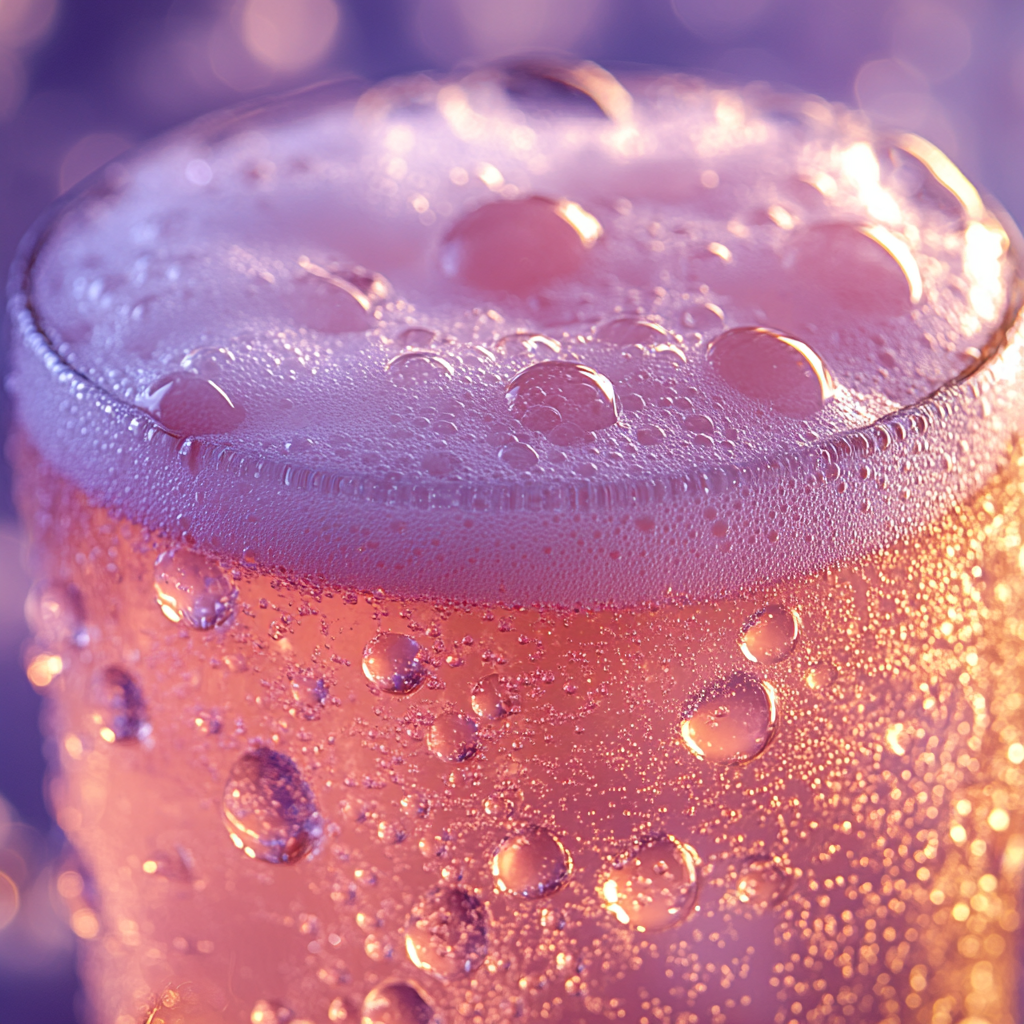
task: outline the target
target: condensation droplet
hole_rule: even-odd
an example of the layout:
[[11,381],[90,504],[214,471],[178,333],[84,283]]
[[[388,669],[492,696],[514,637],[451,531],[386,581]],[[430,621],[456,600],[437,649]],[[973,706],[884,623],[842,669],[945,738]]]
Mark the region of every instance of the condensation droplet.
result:
[[500,676],[496,673],[492,673],[475,683],[472,690],[471,705],[475,714],[484,721],[496,721],[510,713],[511,709],[511,702],[508,697]]
[[241,756],[232,767],[225,786],[223,800],[224,821],[234,844],[249,856],[273,863],[295,862],[310,852],[322,832],[322,821],[312,792],[292,758],[266,747],[260,747]]
[[506,397],[511,413],[526,427],[544,434],[553,443],[566,446],[584,440],[588,434],[612,426],[619,419],[619,410],[613,385],[606,376],[582,364],[557,361],[546,361],[527,367],[512,378],[506,386]]
[[686,920],[696,904],[698,874],[697,857],[692,848],[670,835],[648,838],[625,855],[613,867],[601,886],[601,894],[605,907],[620,923],[640,932],[664,931]]
[[743,764],[760,755],[770,742],[776,730],[778,714],[776,693],[769,684],[745,672],[736,672],[727,678],[711,682],[693,702],[681,724],[682,739],[691,752],[701,759],[719,765]]
[[781,605],[769,605],[753,614],[744,624],[740,636],[740,646],[743,654],[751,663],[774,664],[787,658],[795,648],[799,635],[801,623],[799,614]]
[[525,898],[538,898],[554,892],[566,882],[572,871],[572,858],[560,839],[544,828],[534,826],[519,833],[507,836],[498,846],[492,860],[492,870],[498,889]]
[[414,350],[401,353],[389,360],[385,366],[385,370],[396,383],[406,386],[414,386],[443,381],[454,376],[455,369],[452,363],[438,353],[427,350]]
[[195,373],[180,372],[167,375],[152,384],[146,393],[137,399],[137,404],[153,415],[168,432],[176,436],[198,436],[226,433],[238,427],[245,420],[245,412],[242,406],[230,397],[220,385]]
[[431,890],[414,906],[406,926],[406,951],[413,964],[429,974],[443,980],[470,973],[484,960],[488,949],[487,918],[484,906],[477,898],[461,888],[443,887]]
[[541,197],[491,202],[469,212],[454,224],[443,240],[439,255],[442,272],[451,279],[473,288],[491,292],[507,292],[524,297],[555,281],[575,274],[581,266],[586,251],[593,246],[602,233],[600,222],[577,204],[566,201],[555,202]]
[[441,760],[448,762],[461,762],[470,759],[477,751],[478,724],[468,716],[455,713],[447,713],[436,717],[427,734],[427,745],[430,751]]
[[423,659],[424,653],[419,643],[410,635],[385,632],[377,635],[364,648],[362,666],[364,674],[371,683],[385,692],[398,695],[409,694],[416,690],[427,678],[427,669]]
[[134,679],[127,671],[117,666],[108,666],[100,672],[97,682],[97,702],[107,709],[100,732],[101,737],[108,742],[144,741],[152,734],[152,727],[147,719],[145,702],[141,691]]
[[439,1019],[418,988],[408,983],[400,982],[387,982],[372,989],[364,999],[361,1010],[361,1024],[439,1024]]
[[711,364],[726,383],[751,398],[768,402],[775,411],[792,418],[809,418],[819,413],[834,394],[835,387],[831,374],[819,356],[805,343],[766,328],[744,327],[731,330],[717,336],[708,347],[708,357]]
[[234,610],[237,591],[215,563],[198,553],[186,549],[178,548],[163,552],[156,561],[154,586],[157,602],[166,618],[175,623],[184,622],[195,629],[208,630],[222,625],[228,621]]
[[631,318],[620,318],[601,325],[594,332],[595,340],[613,346],[623,348],[635,345],[644,346],[671,343],[674,338],[660,325],[650,321]]
[[758,909],[764,909],[778,904],[787,896],[790,886],[790,881],[782,867],[770,858],[760,857],[750,859],[743,865],[738,874],[735,893],[739,902]]

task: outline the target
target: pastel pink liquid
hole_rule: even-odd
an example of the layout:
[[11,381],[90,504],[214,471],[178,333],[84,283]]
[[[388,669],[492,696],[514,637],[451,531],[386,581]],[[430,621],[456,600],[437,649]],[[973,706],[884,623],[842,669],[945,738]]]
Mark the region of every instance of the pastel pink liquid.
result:
[[13,291],[20,497],[38,557],[33,664],[46,685],[60,764],[54,797],[94,895],[74,908],[97,1021],[420,1024],[430,1021],[1011,1022],[1021,867],[1021,638],[1018,283],[1007,231],[943,154],[913,136],[879,139],[853,115],[810,98],[724,92],[674,75],[620,84],[598,68],[530,65],[439,83],[423,78],[382,85],[353,101],[326,92],[206,121],[146,148],[63,204],[26,244]]

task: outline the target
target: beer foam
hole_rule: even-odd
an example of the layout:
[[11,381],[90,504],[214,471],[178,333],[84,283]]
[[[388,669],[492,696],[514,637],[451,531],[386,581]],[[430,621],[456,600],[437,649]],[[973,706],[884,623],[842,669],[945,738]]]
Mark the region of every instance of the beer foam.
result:
[[812,98],[719,90],[682,76],[646,77],[624,86],[585,65],[569,73],[530,69],[531,80],[569,92],[575,103],[518,91],[509,72],[476,73],[458,81],[400,80],[347,100],[327,91],[207,120],[141,149],[66,199],[27,242],[13,276],[11,311],[21,340],[14,382],[21,418],[38,450],[98,502],[230,558],[366,590],[457,600],[594,606],[708,597],[806,571],[872,549],[922,525],[991,475],[1021,423],[1019,344],[1005,344],[1016,307],[1016,272],[1006,230],[956,168],[924,139],[875,136],[859,115]]

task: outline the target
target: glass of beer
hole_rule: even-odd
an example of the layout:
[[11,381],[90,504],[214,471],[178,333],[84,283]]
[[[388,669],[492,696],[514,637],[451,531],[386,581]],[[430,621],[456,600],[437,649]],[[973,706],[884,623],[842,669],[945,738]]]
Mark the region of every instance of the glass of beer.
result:
[[82,864],[68,897],[97,1024],[391,1024],[624,1021],[628,1024],[1012,1024],[1024,845],[1024,599],[1021,291],[1014,229],[938,149],[916,135],[879,135],[857,114],[811,97],[719,89],[681,75],[641,74],[623,84],[598,67],[532,61],[447,79],[414,76],[351,96],[334,86],[212,117],[163,138],[103,170],[55,207],[25,241],[11,280],[18,489],[36,560],[29,676],[49,694],[53,803]]

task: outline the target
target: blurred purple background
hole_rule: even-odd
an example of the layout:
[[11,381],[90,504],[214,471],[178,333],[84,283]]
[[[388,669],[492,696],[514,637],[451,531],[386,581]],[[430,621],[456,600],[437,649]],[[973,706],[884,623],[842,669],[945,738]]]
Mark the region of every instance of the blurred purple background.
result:
[[[919,132],[946,149],[972,178],[1024,222],[1024,2],[1020,0],[144,0],[0,0],[0,268],[6,269],[19,238],[47,202],[132,144],[189,118],[242,97],[345,74],[367,79],[539,50],[575,53],[616,68],[649,63],[704,74],[725,81],[768,80],[862,107],[882,122]],[[24,578],[7,468],[0,465],[0,1024],[68,1024],[84,1018],[76,1009],[73,930],[86,942],[96,923],[78,898],[81,886],[44,799],[44,765],[37,723],[41,698],[22,670]],[[10,418],[6,398],[0,398],[0,432]]]

